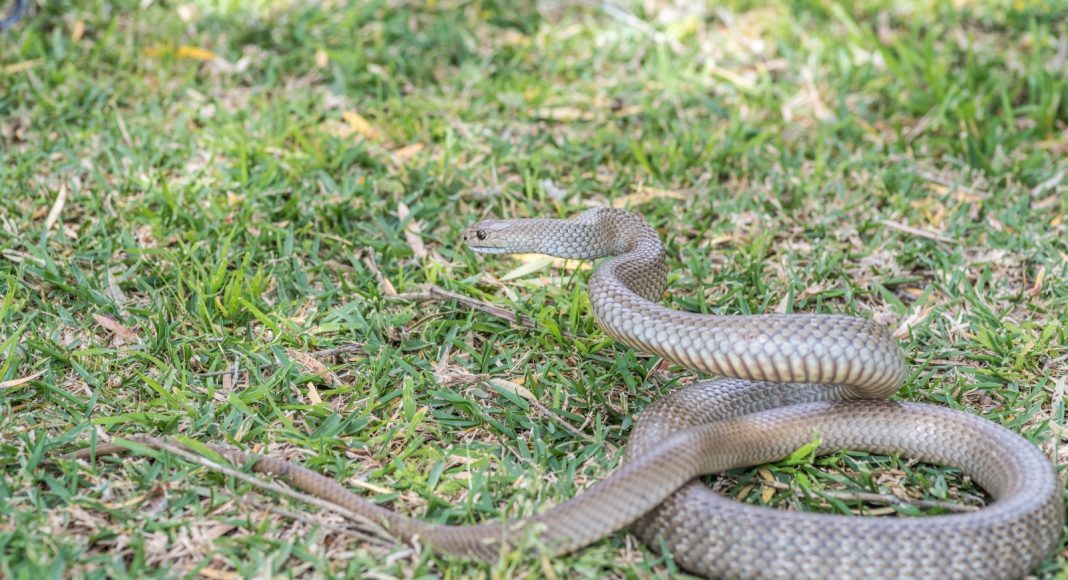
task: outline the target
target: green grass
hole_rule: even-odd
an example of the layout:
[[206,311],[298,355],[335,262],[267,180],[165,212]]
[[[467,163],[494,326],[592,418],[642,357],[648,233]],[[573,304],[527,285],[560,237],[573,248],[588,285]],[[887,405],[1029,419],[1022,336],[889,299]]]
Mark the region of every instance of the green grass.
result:
[[[332,476],[405,513],[454,524],[521,516],[565,500],[615,469],[634,418],[650,402],[693,378],[692,373],[616,344],[591,323],[585,291],[589,271],[555,266],[499,283],[516,259],[475,257],[458,243],[461,227],[486,216],[567,215],[653,188],[673,194],[630,198],[669,243],[672,307],[705,313],[836,312],[875,318],[897,332],[913,373],[898,396],[968,410],[1019,432],[1065,465],[1065,377],[1068,373],[1068,63],[1068,8],[1054,1],[918,2],[730,2],[688,12],[659,1],[570,7],[487,1],[304,3],[150,3],[59,0],[45,3],[0,42],[0,379],[0,571],[3,577],[398,575],[664,576],[675,572],[670,561],[623,533],[563,558],[512,557],[494,566],[364,546],[339,518],[280,499],[167,454],[138,453],[94,466],[44,460],[79,446],[136,433],[179,436],[277,453]],[[856,512],[880,507],[797,495],[802,488],[889,493],[902,487],[919,499],[965,500],[980,493],[959,471],[843,452],[826,458],[731,473],[716,485],[750,501],[795,509]],[[446,301],[420,303],[392,298],[374,268],[401,294],[429,283],[530,316],[539,328],[530,330]],[[323,358],[326,374],[301,355],[356,343],[365,351]],[[1068,559],[1064,543],[1037,573],[1055,578]],[[555,418],[501,382],[522,383]],[[377,132],[352,132],[351,112],[362,116]],[[210,50],[220,60],[202,61],[182,45]],[[907,233],[893,224],[919,228],[944,240]]]

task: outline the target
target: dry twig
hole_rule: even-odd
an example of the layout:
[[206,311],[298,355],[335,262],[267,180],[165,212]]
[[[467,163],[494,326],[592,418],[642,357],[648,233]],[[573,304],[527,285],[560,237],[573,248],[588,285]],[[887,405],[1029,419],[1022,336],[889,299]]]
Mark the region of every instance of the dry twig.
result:
[[800,498],[804,499],[814,496],[823,496],[844,501],[860,501],[877,504],[913,506],[919,508],[936,508],[958,513],[978,511],[981,507],[933,500],[903,498],[890,494],[882,494],[866,492],[852,492],[825,490],[817,491],[813,490],[809,491],[794,488],[790,485],[782,482],[760,479],[758,484],[779,490],[790,491]]
[[922,170],[916,170],[914,174],[923,179],[950,189],[955,189],[970,195],[985,199],[990,197],[989,192],[970,187],[946,178],[931,172]]
[[[159,451],[164,451],[206,468],[235,478],[261,489],[274,492],[345,516],[357,524],[357,530],[348,530],[366,543],[381,546],[390,546],[396,543],[396,539],[378,524],[352,511],[333,503],[292,489],[286,486],[263,480],[233,468],[216,462],[163,439],[149,436],[139,435],[125,438],[130,441],[138,443]],[[68,459],[86,459],[125,452],[127,448],[114,444],[103,444],[96,447],[86,448],[61,456]]]
[[[393,299],[411,301],[454,301],[465,307],[501,318],[526,328],[535,329],[539,328],[538,324],[528,316],[518,314],[504,308],[463,295],[446,290],[436,285],[424,285],[419,292],[407,292],[394,296]],[[566,330],[561,330],[562,337],[573,340],[574,335]]]
[[936,241],[955,244],[960,243],[956,240],[931,231],[906,225],[895,221],[885,219],[880,221],[881,224],[892,229],[920,237]]

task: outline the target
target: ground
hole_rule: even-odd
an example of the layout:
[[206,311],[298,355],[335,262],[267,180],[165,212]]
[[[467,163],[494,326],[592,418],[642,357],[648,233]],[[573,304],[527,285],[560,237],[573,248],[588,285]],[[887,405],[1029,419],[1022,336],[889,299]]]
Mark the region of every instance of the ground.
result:
[[[623,532],[562,559],[518,554],[486,566],[372,542],[343,518],[167,453],[139,450],[95,464],[57,459],[63,452],[140,433],[235,446],[291,458],[405,514],[466,524],[529,514],[573,496],[616,468],[634,418],[649,402],[694,379],[693,373],[617,344],[592,324],[585,292],[589,263],[474,255],[458,242],[462,227],[484,217],[568,216],[594,204],[632,207],[652,222],[666,241],[672,274],[664,305],[710,313],[843,312],[877,320],[898,337],[912,372],[897,397],[964,409],[1023,434],[1063,468],[1068,329],[1068,4],[1035,0],[880,2],[797,1],[512,3],[492,1],[157,2],[41,1],[0,46],[0,577],[251,576],[666,576],[676,573],[670,560]],[[794,509],[880,514],[934,512],[983,501],[982,492],[957,470],[856,452],[734,471],[716,486],[747,501]],[[1035,574],[1055,578],[1068,560],[1064,542]]]

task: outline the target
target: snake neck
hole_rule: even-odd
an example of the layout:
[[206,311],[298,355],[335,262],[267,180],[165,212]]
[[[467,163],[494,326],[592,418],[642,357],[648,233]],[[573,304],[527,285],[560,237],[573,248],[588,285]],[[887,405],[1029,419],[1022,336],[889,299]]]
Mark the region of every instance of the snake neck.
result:
[[568,220],[550,219],[489,220],[473,225],[463,238],[474,250],[485,253],[535,252],[570,259],[592,259],[611,256],[592,276],[588,287],[592,312],[599,326],[611,337],[638,350],[657,355],[688,368],[731,378],[782,383],[815,383],[835,398],[887,398],[902,384],[906,373],[902,353],[886,329],[866,319],[832,315],[799,315],[718,316],[677,311],[658,304],[665,287],[667,270],[664,251],[658,234],[643,218],[622,209],[594,208]]
[[582,213],[575,221],[590,224],[595,238],[603,240],[597,256],[615,256],[599,267],[590,282],[591,287],[609,285],[618,288],[619,294],[630,294],[644,302],[655,303],[660,300],[665,289],[668,269],[664,250],[658,234],[644,219],[628,211],[611,208],[600,208]]

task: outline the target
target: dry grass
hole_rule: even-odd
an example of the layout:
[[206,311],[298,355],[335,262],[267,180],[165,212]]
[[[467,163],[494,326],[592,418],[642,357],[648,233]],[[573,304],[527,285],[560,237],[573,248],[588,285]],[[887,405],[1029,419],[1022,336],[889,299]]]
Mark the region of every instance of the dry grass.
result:
[[[168,454],[144,451],[99,464],[44,462],[58,453],[139,433],[229,444],[298,461],[409,514],[458,523],[522,516],[563,501],[614,469],[635,415],[693,374],[613,343],[591,323],[584,288],[590,270],[573,263],[477,259],[458,244],[459,230],[482,216],[570,215],[589,205],[630,204],[666,237],[674,270],[667,305],[696,312],[840,312],[875,318],[895,331],[914,371],[899,397],[967,409],[1024,434],[1061,466],[1068,462],[1064,408],[1068,355],[1068,74],[1068,12],[1044,2],[859,2],[848,11],[834,3],[557,3],[435,2],[154,4],[47,3],[0,42],[0,561],[2,576],[107,576],[669,576],[674,564],[623,533],[573,555],[549,561],[518,554],[486,567],[402,547],[370,545],[344,520]],[[744,500],[803,510],[912,514],[983,502],[982,492],[955,469],[842,452],[798,465],[776,464],[721,476],[714,485]],[[1035,574],[1056,578],[1068,558],[1064,545]],[[878,495],[909,499],[890,509]]]

